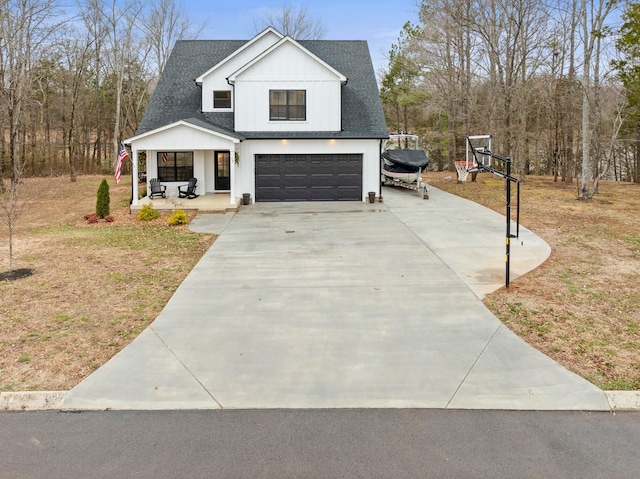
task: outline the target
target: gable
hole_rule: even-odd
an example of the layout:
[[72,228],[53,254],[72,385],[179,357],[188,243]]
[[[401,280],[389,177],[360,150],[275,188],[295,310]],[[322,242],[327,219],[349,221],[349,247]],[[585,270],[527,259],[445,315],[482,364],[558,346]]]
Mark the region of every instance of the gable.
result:
[[196,83],[203,83],[208,80],[210,81],[216,77],[225,81],[228,76],[282,39],[282,35],[273,29],[268,28],[248,42],[243,45],[206,72],[195,79]]
[[165,149],[182,150],[213,149],[218,148],[228,148],[230,143],[239,143],[243,137],[235,137],[213,129],[205,123],[203,123],[196,119],[183,120],[155,130],[144,133],[125,140],[126,144],[136,143],[136,149],[152,149],[161,150]]
[[229,82],[258,80],[262,81],[285,80],[333,81],[346,82],[346,77],[325,61],[318,57],[289,37],[285,37],[280,41],[229,76]]

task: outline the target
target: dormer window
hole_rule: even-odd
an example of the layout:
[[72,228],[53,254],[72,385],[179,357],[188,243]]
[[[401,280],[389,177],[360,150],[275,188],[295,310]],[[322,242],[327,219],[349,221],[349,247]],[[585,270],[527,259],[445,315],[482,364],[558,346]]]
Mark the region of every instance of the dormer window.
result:
[[270,121],[306,121],[306,90],[270,90],[269,95],[269,99]]
[[231,90],[215,90],[214,93],[214,106],[213,104],[214,109],[231,109]]

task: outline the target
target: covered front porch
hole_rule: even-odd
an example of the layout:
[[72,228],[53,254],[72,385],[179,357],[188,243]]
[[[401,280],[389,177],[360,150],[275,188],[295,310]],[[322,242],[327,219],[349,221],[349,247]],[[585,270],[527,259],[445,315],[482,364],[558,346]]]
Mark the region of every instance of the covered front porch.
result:
[[144,205],[149,204],[155,209],[159,211],[188,210],[197,211],[201,213],[219,213],[234,212],[238,210],[242,202],[242,198],[235,198],[231,199],[230,193],[217,193],[213,194],[205,194],[193,199],[183,198],[176,196],[167,196],[167,198],[157,198],[151,199],[147,196],[138,200],[138,203],[130,206],[131,212],[136,214]]
[[[132,160],[132,175],[137,178],[139,165],[144,167],[147,191],[150,191],[150,180],[156,179],[162,184],[167,197],[150,200],[147,196],[138,200],[140,185],[136,183],[133,187],[133,201],[132,210],[139,210],[144,204],[151,203],[155,209],[161,210],[186,209],[190,210],[225,211],[229,208],[237,208],[244,191],[238,189],[238,178],[241,174],[239,166],[239,148],[242,138],[232,132],[223,131],[198,119],[188,119],[179,121],[161,128],[143,133],[124,141],[129,146]],[[179,187],[186,186],[191,179],[198,181],[195,192],[199,196],[194,199],[178,198]],[[228,204],[223,204],[225,198]]]

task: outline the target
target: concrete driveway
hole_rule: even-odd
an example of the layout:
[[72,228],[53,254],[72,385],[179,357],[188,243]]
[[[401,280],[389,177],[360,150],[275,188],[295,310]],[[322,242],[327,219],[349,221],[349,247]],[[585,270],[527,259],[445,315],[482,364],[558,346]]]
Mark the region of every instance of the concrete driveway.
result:
[[[334,203],[254,204],[234,214],[197,216],[191,228],[223,233],[181,285],[158,318],[135,341],[67,394],[62,409],[330,408],[461,408],[466,409],[609,410],[606,394],[518,339],[486,309],[479,298],[503,285],[504,278],[505,218],[478,205],[431,188],[429,201],[420,199],[414,192],[384,188],[384,204]],[[512,280],[542,263],[550,253],[547,243],[523,228],[519,240],[512,243]]]

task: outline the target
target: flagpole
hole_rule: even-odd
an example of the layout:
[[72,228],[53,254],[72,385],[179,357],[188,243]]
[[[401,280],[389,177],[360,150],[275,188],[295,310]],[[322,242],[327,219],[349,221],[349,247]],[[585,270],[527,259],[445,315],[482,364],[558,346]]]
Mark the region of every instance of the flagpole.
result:
[[132,210],[131,205],[133,204],[134,186],[134,177],[133,160],[134,162],[133,155],[133,151],[131,155],[131,159],[132,163],[131,172],[131,191],[130,204],[129,211],[130,209],[130,214],[132,214]]

